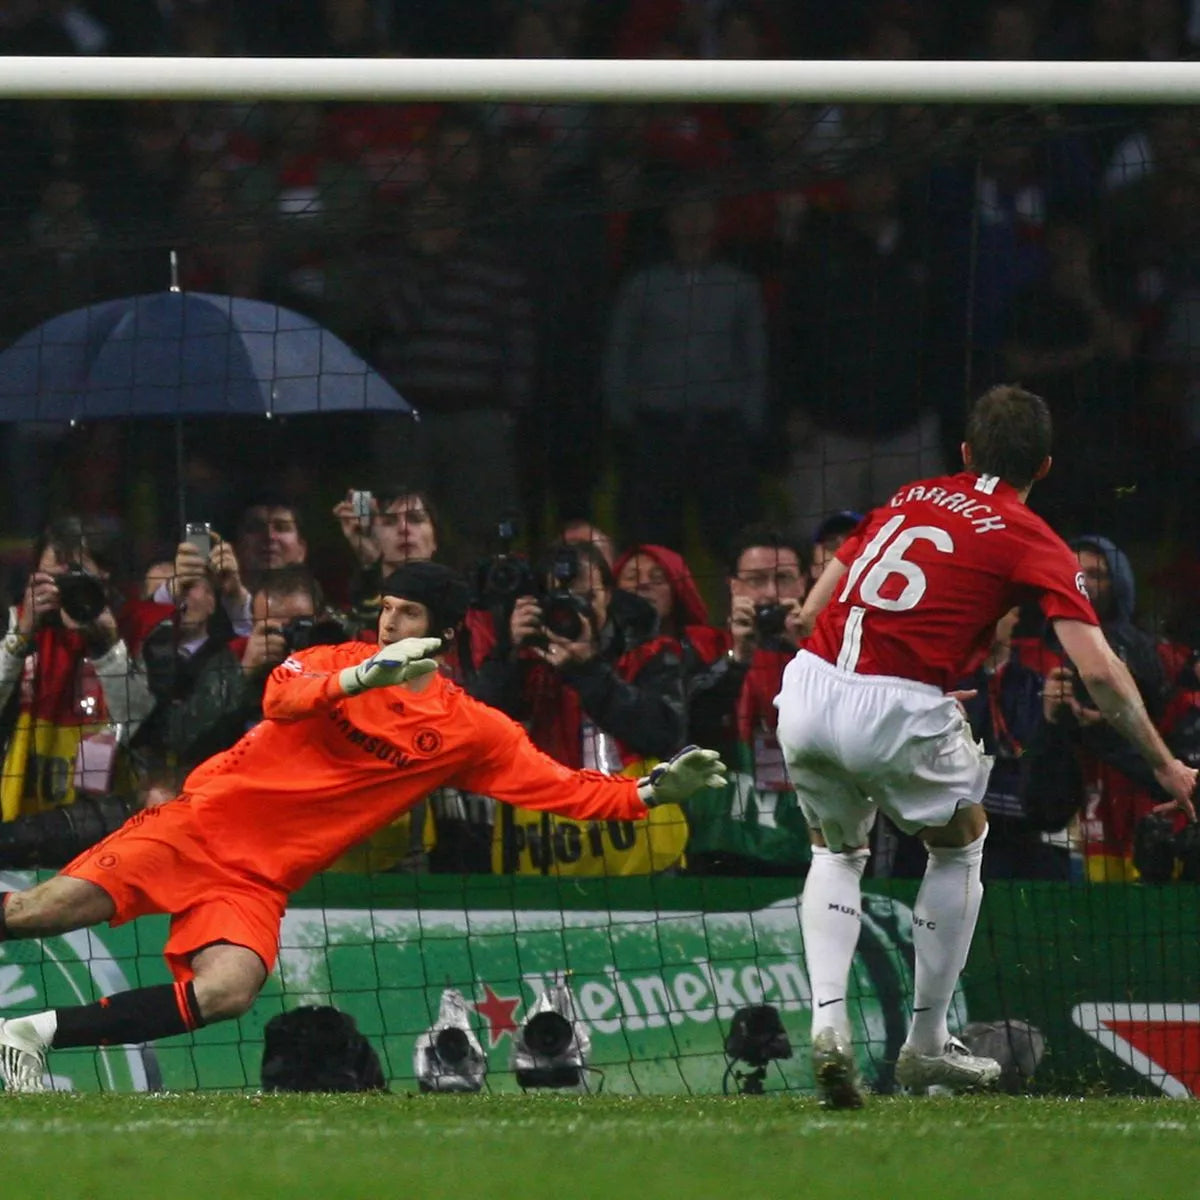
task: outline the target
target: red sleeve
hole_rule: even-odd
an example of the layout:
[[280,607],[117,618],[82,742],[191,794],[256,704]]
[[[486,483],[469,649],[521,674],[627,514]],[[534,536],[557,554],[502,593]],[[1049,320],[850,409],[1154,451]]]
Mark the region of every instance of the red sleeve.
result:
[[263,698],[263,718],[288,721],[303,719],[326,711],[345,697],[338,679],[340,671],[369,657],[378,647],[362,643],[352,642],[329,646],[318,646],[296,653],[272,670],[267,680]]
[[478,730],[481,746],[488,747],[481,757],[455,779],[458,786],[522,808],[556,813],[579,820],[603,819],[634,820],[646,817],[647,809],[639,797],[636,779],[609,775],[591,770],[574,770],[547,756],[531,743],[521,727],[501,713],[479,705]]
[[1037,595],[1039,604],[1047,619],[1077,620],[1095,626],[1099,623],[1087,593],[1076,555],[1060,540],[1048,533],[1042,537],[1034,535],[1030,540],[1024,554],[1013,569],[1012,580],[1017,586],[1031,588]]

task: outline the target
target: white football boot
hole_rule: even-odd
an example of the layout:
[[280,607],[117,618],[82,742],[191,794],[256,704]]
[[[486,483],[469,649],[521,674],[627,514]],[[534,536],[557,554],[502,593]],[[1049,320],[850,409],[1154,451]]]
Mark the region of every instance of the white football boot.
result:
[[819,1097],[822,1107],[834,1109],[863,1108],[865,1095],[861,1082],[858,1066],[852,1050],[834,1027],[824,1027],[813,1036],[811,1049],[813,1068]]
[[45,1082],[46,1068],[46,1045],[34,1031],[31,1022],[18,1018],[0,1020],[0,1078],[7,1093],[40,1093],[48,1090]]
[[901,1086],[910,1090],[920,1092],[932,1087],[946,1088],[956,1092],[988,1087],[997,1081],[1001,1073],[1000,1064],[994,1059],[972,1055],[960,1040],[952,1036],[946,1042],[942,1053],[937,1055],[922,1055],[906,1046],[901,1049],[896,1065],[895,1078]]

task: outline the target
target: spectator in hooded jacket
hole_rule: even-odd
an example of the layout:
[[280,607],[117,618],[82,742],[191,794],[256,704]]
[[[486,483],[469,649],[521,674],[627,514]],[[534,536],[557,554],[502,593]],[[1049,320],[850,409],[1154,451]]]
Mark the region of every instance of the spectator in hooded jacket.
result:
[[[1043,700],[1047,725],[1037,748],[1039,755],[1050,754],[1052,763],[1074,755],[1078,806],[1082,811],[1082,831],[1087,877],[1094,882],[1122,882],[1137,878],[1132,859],[1134,831],[1139,820],[1165,799],[1139,756],[1128,750],[1123,740],[1103,719],[1070,666],[1053,666],[1047,673]],[[1078,556],[1082,580],[1101,623],[1102,632],[1132,673],[1150,716],[1162,728],[1171,687],[1154,637],[1137,626],[1134,619],[1136,594],[1134,574],[1127,556],[1107,537],[1087,534],[1070,542]]]
[[708,630],[709,617],[707,608],[689,568],[681,555],[665,546],[643,542],[621,554],[612,566],[618,589],[644,597],[653,606],[658,616],[658,633],[684,641],[691,626]]

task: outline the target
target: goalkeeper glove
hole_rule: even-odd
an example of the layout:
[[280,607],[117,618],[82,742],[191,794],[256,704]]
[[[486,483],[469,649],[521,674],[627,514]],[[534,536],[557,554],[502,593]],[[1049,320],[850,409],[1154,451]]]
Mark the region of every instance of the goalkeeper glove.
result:
[[432,656],[443,646],[441,638],[406,638],[380,648],[373,656],[354,666],[343,669],[338,676],[343,693],[350,697],[368,689],[404,683],[436,671],[437,665]]
[[639,793],[644,803],[650,807],[662,804],[681,803],[703,787],[721,787],[726,784],[725,765],[716,751],[689,745],[682,749],[666,762],[655,767],[641,782]]

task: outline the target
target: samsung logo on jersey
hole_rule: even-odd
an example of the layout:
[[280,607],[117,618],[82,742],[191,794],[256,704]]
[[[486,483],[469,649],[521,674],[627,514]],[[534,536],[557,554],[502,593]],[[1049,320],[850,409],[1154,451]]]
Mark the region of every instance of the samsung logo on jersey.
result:
[[890,505],[895,508],[914,501],[923,501],[961,516],[971,524],[975,532],[980,533],[1005,529],[1006,525],[1002,517],[996,515],[991,505],[984,503],[961,491],[948,492],[942,487],[925,487],[921,485],[914,485],[901,490],[893,498]]
[[397,767],[404,767],[411,761],[409,755],[381,737],[367,734],[335,710],[330,710],[329,714],[339,732],[353,745],[382,762],[389,763]]

